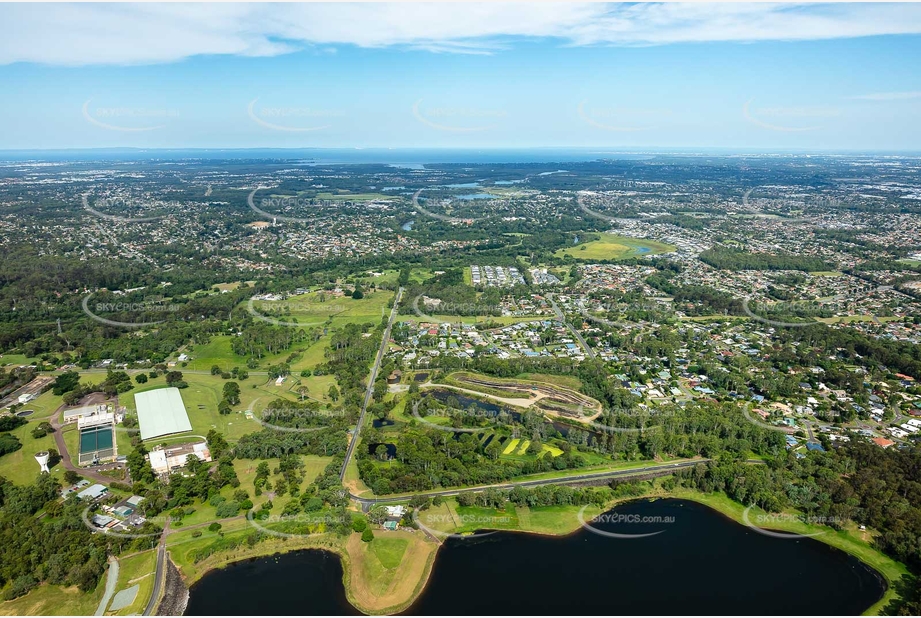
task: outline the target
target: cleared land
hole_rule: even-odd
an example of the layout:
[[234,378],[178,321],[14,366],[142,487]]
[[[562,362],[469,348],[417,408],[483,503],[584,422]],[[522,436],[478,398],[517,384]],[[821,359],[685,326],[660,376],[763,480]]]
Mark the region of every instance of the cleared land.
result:
[[95,590],[89,594],[81,592],[77,586],[66,587],[47,585],[42,585],[31,591],[26,595],[13,600],[0,602],[0,615],[14,615],[18,616],[41,615],[53,616],[58,615],[87,616],[93,615],[103,595],[106,577],[102,576]]
[[556,251],[554,256],[559,257],[568,256],[580,260],[613,260],[672,252],[676,250],[675,246],[648,239],[641,239],[606,233],[602,233],[598,239]]
[[[260,425],[254,420],[248,420],[242,412],[251,408],[253,403],[260,399],[263,406],[267,406],[271,400],[279,396],[284,396],[293,399],[280,389],[273,393],[274,381],[272,387],[264,386],[265,376],[252,376],[248,380],[239,382],[241,403],[233,408],[233,412],[228,415],[219,415],[217,406],[223,397],[222,388],[227,381],[218,376],[191,374],[183,374],[188,387],[180,390],[185,409],[191,424],[191,432],[147,440],[148,447],[165,442],[177,442],[194,435],[205,435],[212,428],[223,433],[226,439],[233,442],[245,434],[260,430]],[[135,395],[152,389],[161,388],[165,383],[165,377],[161,376],[120,396],[120,402],[131,412],[136,412]]]

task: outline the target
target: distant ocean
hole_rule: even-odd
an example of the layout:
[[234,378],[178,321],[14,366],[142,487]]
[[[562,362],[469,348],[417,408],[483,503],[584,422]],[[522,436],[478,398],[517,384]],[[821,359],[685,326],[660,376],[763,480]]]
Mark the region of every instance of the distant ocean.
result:
[[128,161],[151,160],[246,160],[283,160],[307,165],[356,164],[383,164],[401,167],[417,168],[427,164],[461,164],[575,162],[584,162],[604,159],[641,160],[653,158],[654,154],[599,148],[473,149],[263,149],[144,149],[120,148],[115,149],[33,150],[0,151],[0,161],[16,162],[33,161]]
[[766,149],[694,148],[642,148],[590,147],[572,148],[548,147],[542,148],[489,149],[413,148],[245,148],[236,149],[204,148],[199,149],[185,148],[116,148],[37,150],[0,150],[0,163],[38,162],[149,161],[210,160],[267,160],[283,161],[290,165],[346,165],[379,164],[411,168],[419,168],[427,164],[510,164],[573,163],[603,160],[648,160],[657,157],[732,157],[821,156],[919,158],[919,152],[836,152],[782,151]]

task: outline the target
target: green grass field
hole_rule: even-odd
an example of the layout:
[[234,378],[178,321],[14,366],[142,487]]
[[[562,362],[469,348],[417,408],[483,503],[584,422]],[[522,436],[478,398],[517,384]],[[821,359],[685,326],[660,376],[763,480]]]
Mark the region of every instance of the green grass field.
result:
[[382,567],[386,569],[393,569],[400,565],[409,543],[407,539],[386,536],[382,534],[374,538],[370,545],[371,550],[378,559]]
[[141,615],[149,599],[153,589],[154,577],[156,562],[156,550],[150,550],[120,560],[120,566],[118,582],[115,591],[117,592],[138,584],[139,588],[133,603],[110,615]]
[[[27,484],[34,481],[39,472],[39,468],[34,458],[34,453],[56,447],[53,434],[49,434],[42,438],[36,439],[31,436],[32,431],[41,421],[48,421],[62,404],[62,396],[56,396],[49,390],[22,407],[23,410],[34,410],[34,413],[26,418],[27,424],[9,432],[20,440],[23,446],[19,450],[0,457],[0,475],[17,484]],[[63,467],[59,465],[52,468],[52,474],[58,476],[63,473]],[[10,358],[7,354],[4,359]]]
[[[456,499],[446,499],[441,505],[419,513],[419,520],[428,527],[444,533],[461,534],[473,532],[477,530],[505,530],[531,532],[542,534],[555,535],[568,534],[580,527],[578,516],[581,506],[518,507],[508,502],[503,509],[458,506]],[[587,520],[599,514],[602,510],[596,507],[587,507],[583,517]]]
[[[261,460],[245,460],[235,459],[233,463],[235,470],[240,481],[239,489],[245,490],[256,507],[269,499],[266,495],[256,496],[254,483],[256,472],[256,468]],[[195,512],[182,518],[181,523],[172,523],[172,529],[178,530],[212,521],[220,521],[216,514],[216,507],[212,506],[209,502],[196,500],[190,508]],[[316,479],[332,458],[316,456],[300,456],[304,464],[304,479],[299,488],[302,490]],[[286,504],[292,499],[289,493],[273,500],[273,513],[280,513]],[[279,463],[277,458],[265,460],[269,464],[270,474],[269,478],[273,485],[278,477],[272,473]],[[230,500],[236,490],[228,485],[223,488],[220,493],[225,499]]]
[[0,354],[0,366],[18,366],[35,364],[34,363],[37,359],[28,357],[22,354],[15,354],[7,353],[5,354]]
[[[222,432],[227,440],[232,441],[239,439],[243,435],[260,430],[260,424],[254,420],[248,420],[241,411],[248,409],[258,400],[257,408],[261,410],[277,397],[283,396],[293,400],[295,398],[282,389],[275,389],[273,381],[270,386],[264,385],[265,377],[254,376],[243,382],[239,382],[241,389],[241,404],[234,406],[231,414],[223,416],[218,413],[217,407],[223,396],[222,392],[223,386],[227,381],[218,376],[194,374],[183,374],[189,387],[179,390],[192,426],[190,433],[168,438],[172,441],[179,440],[181,436],[198,435],[204,436],[211,428]],[[165,386],[165,377],[161,376],[120,396],[120,402],[132,413],[136,413],[135,394]],[[147,442],[148,448],[160,443],[165,439],[155,439]],[[258,388],[251,388],[255,383]]]
[[612,260],[671,252],[677,250],[674,246],[652,240],[627,237],[614,234],[602,233],[599,239],[578,245],[558,250],[554,255],[561,258],[567,256],[586,261],[607,259]]
[[[254,301],[254,308],[261,315],[284,322],[295,322],[306,329],[315,328],[329,329],[328,333],[315,342],[307,341],[295,344],[291,349],[259,359],[257,371],[272,365],[284,363],[293,353],[299,356],[289,364],[293,375],[304,369],[312,369],[325,361],[325,353],[334,330],[350,323],[379,323],[382,316],[386,314],[394,293],[386,290],[368,291],[364,298],[356,300],[349,297],[333,297],[329,293],[317,292],[292,297],[284,301]],[[228,372],[234,367],[245,368],[249,358],[235,354],[232,349],[232,335],[214,335],[207,344],[191,345],[182,350],[191,358],[176,369],[208,371],[215,365]],[[278,311],[283,308],[289,309],[290,313],[274,316],[271,311]],[[247,303],[240,305],[246,307]]]
[[[32,437],[31,432],[41,420],[31,420],[27,424],[8,433],[18,438],[22,444],[22,448],[12,453],[7,454],[0,457],[0,475],[18,486],[33,483],[41,470],[34,458],[35,453],[56,447],[53,434],[49,434],[42,438],[36,439]],[[57,477],[63,474],[63,468],[60,464],[52,468],[52,474]]]
[[516,376],[516,379],[531,381],[542,382],[578,391],[582,388],[582,382],[578,377],[536,373],[524,373]]
[[77,586],[66,587],[50,585],[42,585],[34,589],[24,596],[13,600],[0,602],[0,615],[28,616],[33,615],[47,615],[92,616],[101,600],[105,587],[105,574],[100,580],[94,591],[88,594],[81,592]]
[[254,301],[254,308],[261,314],[272,317],[272,312],[285,311],[278,319],[283,322],[292,322],[296,320],[298,324],[318,326],[327,324],[331,328],[339,328],[350,323],[379,322],[393,299],[393,292],[386,290],[366,291],[363,299],[356,299],[346,296],[337,297],[328,292],[319,291],[295,296],[283,301]]

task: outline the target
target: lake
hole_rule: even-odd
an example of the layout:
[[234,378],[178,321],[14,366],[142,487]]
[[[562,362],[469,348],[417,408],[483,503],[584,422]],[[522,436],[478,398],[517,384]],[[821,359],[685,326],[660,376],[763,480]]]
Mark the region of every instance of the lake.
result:
[[458,195],[453,197],[456,199],[465,200],[495,199],[497,196],[492,194],[484,193],[471,193],[473,194]]
[[[471,539],[449,538],[438,554],[428,585],[406,615],[657,615],[857,615],[877,601],[885,591],[881,576],[849,555],[812,539],[779,539],[760,534],[694,502],[670,499],[652,502],[639,501],[621,505],[610,511],[623,519],[654,518],[663,523],[610,522],[594,524],[598,529],[625,534],[659,533],[641,538],[607,538],[584,529],[563,538],[514,533],[498,533]],[[192,588],[186,615],[227,614],[258,615],[350,615],[356,612],[345,599],[338,560],[323,551],[305,551],[240,563],[208,574]]]

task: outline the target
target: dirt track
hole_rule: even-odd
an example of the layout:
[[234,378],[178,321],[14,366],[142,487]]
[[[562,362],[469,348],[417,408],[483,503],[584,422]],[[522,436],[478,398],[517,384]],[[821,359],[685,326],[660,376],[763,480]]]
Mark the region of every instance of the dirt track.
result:
[[601,412],[601,404],[593,398],[583,395],[575,391],[545,383],[529,382],[523,382],[519,385],[504,381],[482,377],[473,377],[463,374],[459,376],[451,376],[454,381],[475,387],[480,386],[496,390],[507,391],[518,394],[524,394],[531,400],[536,394],[541,399],[546,398],[552,401],[564,404],[579,406],[595,412]]

